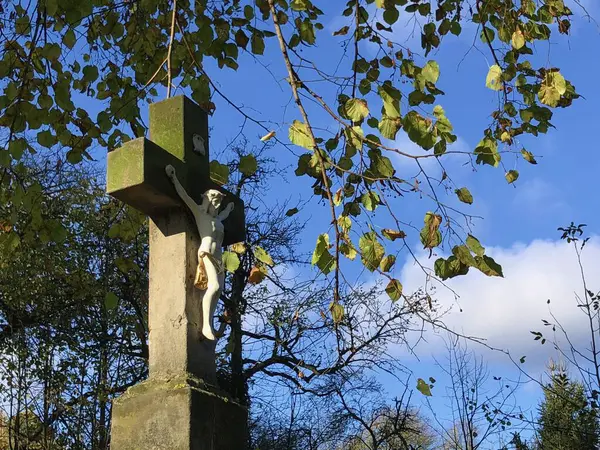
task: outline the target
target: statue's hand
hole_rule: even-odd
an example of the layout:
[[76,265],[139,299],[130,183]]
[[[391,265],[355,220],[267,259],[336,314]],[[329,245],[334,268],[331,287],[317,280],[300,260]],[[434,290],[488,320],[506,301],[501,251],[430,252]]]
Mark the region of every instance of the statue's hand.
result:
[[226,207],[224,211],[227,214],[231,213],[233,211],[234,207],[234,203],[232,202],[230,202]]
[[165,167],[165,171],[167,175],[170,179],[174,179],[175,177],[175,169],[172,165],[168,165]]

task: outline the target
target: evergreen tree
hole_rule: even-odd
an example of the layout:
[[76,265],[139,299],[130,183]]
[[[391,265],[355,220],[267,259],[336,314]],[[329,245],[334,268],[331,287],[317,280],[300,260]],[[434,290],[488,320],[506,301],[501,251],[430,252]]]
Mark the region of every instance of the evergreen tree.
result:
[[599,431],[597,413],[589,406],[583,385],[579,382],[570,380],[564,368],[560,367],[551,367],[551,381],[544,389],[544,399],[540,407],[538,437],[540,450],[595,450],[599,441]]

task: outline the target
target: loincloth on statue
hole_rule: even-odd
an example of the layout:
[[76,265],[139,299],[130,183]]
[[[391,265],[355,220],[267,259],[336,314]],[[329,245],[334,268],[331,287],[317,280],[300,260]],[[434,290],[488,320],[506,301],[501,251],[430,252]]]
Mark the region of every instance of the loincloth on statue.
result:
[[197,268],[195,281],[194,283],[195,287],[201,290],[206,290],[208,286],[208,278],[204,261],[204,258],[207,257],[212,262],[216,269],[218,274],[224,273],[224,268],[222,262],[213,255],[207,252],[202,251],[198,253],[198,264]]

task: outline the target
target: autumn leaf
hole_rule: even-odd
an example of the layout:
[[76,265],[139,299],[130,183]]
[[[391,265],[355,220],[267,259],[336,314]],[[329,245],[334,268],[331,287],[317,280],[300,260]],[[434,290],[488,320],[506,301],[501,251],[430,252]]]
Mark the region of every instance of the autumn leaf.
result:
[[262,266],[254,266],[251,270],[248,277],[248,282],[255,285],[261,283],[264,279],[266,276],[266,270],[267,269]]
[[276,134],[276,132],[274,131],[272,131],[270,132],[259,139],[263,142],[265,142],[273,138]]

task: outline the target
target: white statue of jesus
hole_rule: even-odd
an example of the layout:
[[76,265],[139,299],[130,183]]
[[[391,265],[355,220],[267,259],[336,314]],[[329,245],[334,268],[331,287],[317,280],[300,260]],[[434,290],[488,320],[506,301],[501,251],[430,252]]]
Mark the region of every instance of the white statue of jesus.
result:
[[223,288],[225,275],[222,260],[222,246],[224,238],[224,227],[222,221],[226,219],[234,208],[234,203],[229,203],[222,212],[218,213],[224,194],[214,189],[207,190],[203,195],[202,203],[198,205],[187,193],[178,180],[173,166],[167,165],[165,169],[167,175],[171,180],[178,194],[193,214],[201,241],[198,251],[198,264],[195,282],[197,288],[204,291],[202,299],[202,333],[206,339],[213,340],[217,339],[213,323],[216,306]]

